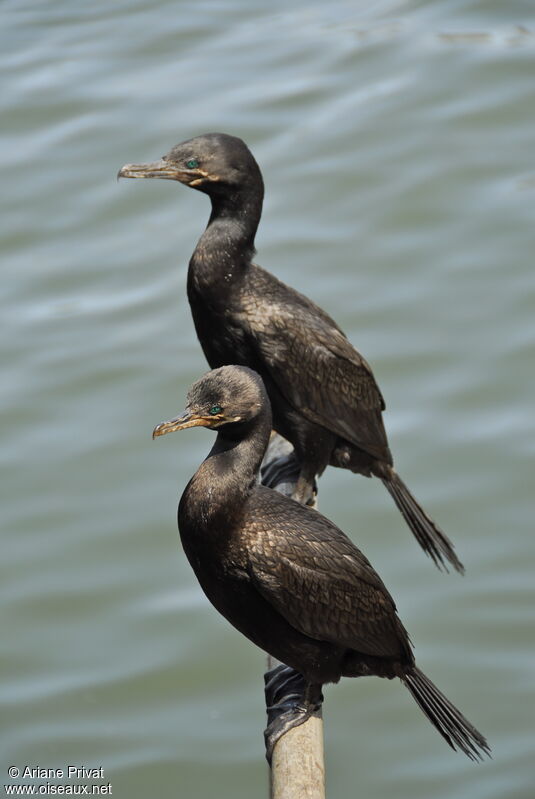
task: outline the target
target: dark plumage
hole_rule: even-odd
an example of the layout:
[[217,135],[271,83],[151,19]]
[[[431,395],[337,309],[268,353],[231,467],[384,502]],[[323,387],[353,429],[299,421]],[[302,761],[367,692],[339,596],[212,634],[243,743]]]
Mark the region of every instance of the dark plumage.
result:
[[207,597],[221,614],[251,641],[302,674],[307,684],[306,701],[312,706],[321,696],[321,685],[347,677],[374,675],[391,679],[398,676],[435,727],[453,748],[459,748],[474,760],[490,750],[484,738],[415,665],[409,637],[397,615],[394,601],[367,559],[335,525],[315,511],[257,483],[260,464],[268,443],[271,427],[270,403],[260,376],[246,367],[226,366],[205,374],[190,390],[185,414],[155,427],[154,436],[194,426],[214,427],[219,432],[214,446],[185,489],[177,511],[180,536],[189,561]]
[[422,548],[440,568],[450,563],[460,572],[464,570],[449,540],[425,512],[394,469],[381,414],[386,406],[370,367],[331,318],[314,303],[253,263],[254,241],[261,214],[264,188],[261,172],[249,149],[239,138],[213,132],[176,145],[161,161],[152,164],[126,165],[118,172],[120,177],[173,179],[209,194],[213,211],[190,261],[187,289],[197,335],[211,368],[234,363],[250,367],[262,376],[271,402],[275,429],[293,444],[301,469],[294,498],[303,503],[311,499],[315,475],[320,475],[329,464],[382,480]]

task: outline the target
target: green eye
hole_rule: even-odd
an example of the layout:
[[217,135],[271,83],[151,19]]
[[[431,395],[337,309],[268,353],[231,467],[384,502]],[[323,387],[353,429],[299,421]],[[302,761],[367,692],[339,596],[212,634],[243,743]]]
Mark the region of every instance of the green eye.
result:
[[191,159],[186,162],[186,167],[189,169],[194,169],[198,167],[199,163],[196,159]]
[[216,415],[222,412],[222,407],[218,405],[215,405],[210,408],[209,413],[212,415]]

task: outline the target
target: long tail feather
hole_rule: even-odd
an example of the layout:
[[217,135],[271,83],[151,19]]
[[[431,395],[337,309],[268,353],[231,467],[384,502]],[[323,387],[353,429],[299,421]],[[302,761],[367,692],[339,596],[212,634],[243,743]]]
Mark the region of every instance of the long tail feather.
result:
[[461,575],[465,570],[463,565],[457,557],[451,542],[447,537],[426,513],[396,472],[392,470],[388,477],[381,477],[382,481],[392,497],[418,542],[424,551],[433,561],[438,568],[448,571],[447,563],[451,564]]
[[485,738],[438,689],[425,674],[416,667],[412,667],[401,678],[420,708],[440,734],[454,750],[459,749],[474,761],[483,760],[483,755],[490,756],[490,748]]

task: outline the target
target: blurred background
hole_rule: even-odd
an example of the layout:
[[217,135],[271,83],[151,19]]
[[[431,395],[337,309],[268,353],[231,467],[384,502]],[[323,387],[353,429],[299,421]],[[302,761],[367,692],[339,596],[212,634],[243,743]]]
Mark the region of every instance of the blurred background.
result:
[[448,749],[398,683],[365,678],[327,687],[324,712],[328,796],[532,799],[533,793],[533,620],[535,547],[533,529],[535,275],[533,270],[535,16],[532,3],[466,0],[354,0],[257,3],[203,1],[5,0],[2,17],[2,270],[3,548],[0,599],[2,632],[0,783],[9,783],[8,766],[102,767],[117,799],[183,796],[253,799],[268,796],[262,736],[264,655],[232,629],[206,602],[180,548],[175,519],[177,499],[214,439],[203,430],[151,442],[153,425],[183,409],[186,389],[207,368],[195,337],[185,293],[187,262],[210,212],[207,198],[171,182],[115,181],[121,164],[156,159],[182,139],[213,130],[239,135],[250,145],[265,175],[266,201],[257,243],[259,263],[324,306],[371,362],[387,403],[386,423],[398,471],[455,543],[467,577],[440,575],[420,551],[381,483],[332,469],[320,481],[320,507],[364,550],[395,597],[422,668],[489,738],[495,759],[478,767]]

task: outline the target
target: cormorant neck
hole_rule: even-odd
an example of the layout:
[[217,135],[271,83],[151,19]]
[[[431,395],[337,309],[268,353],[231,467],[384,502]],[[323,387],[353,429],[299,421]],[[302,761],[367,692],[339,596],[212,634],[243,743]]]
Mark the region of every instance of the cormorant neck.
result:
[[268,444],[272,422],[270,410],[266,408],[251,421],[226,426],[219,431],[214,446],[190,482],[183,498],[187,496],[185,513],[196,516],[197,529],[202,527],[208,532],[214,532],[218,535],[224,534],[225,529],[232,525],[233,519],[238,519],[249,496],[255,487],[261,462]]
[[190,262],[192,277],[197,288],[204,290],[210,285],[216,283],[220,292],[225,283],[229,286],[250,264],[255,253],[254,241],[261,215],[263,199],[263,185],[260,177],[259,181],[252,181],[235,190],[215,191],[211,194],[212,211],[206,228],[197,245]]

